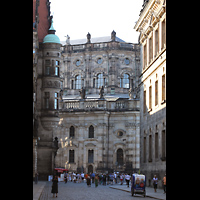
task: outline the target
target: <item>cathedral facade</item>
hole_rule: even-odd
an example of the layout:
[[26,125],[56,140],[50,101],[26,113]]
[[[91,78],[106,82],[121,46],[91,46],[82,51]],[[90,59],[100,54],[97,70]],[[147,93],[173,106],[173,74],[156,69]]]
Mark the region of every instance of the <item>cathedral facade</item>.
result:
[[65,43],[63,41],[63,50],[62,54],[63,58],[62,65],[60,69],[60,75],[62,78],[62,84],[61,99],[59,105],[59,112],[60,122],[54,136],[59,138],[59,147],[55,162],[56,166],[63,167],[73,171],[95,172],[96,171],[111,171],[115,170],[120,171],[139,169],[140,165],[140,153],[139,144],[140,140],[139,133],[139,124],[140,118],[138,81],[139,65],[139,45],[127,43],[117,37],[115,32],[113,31],[110,36],[97,38],[92,39],[90,33],[87,34],[87,39],[83,40],[70,41],[69,35]]

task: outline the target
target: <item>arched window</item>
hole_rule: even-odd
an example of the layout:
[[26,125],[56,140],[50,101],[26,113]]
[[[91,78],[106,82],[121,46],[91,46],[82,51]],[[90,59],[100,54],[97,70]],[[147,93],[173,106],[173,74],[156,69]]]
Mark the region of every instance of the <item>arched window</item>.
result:
[[74,138],[75,136],[75,129],[72,125],[70,128],[70,133],[69,137],[70,137]]
[[98,74],[97,77],[97,88],[98,88],[105,85],[104,84],[103,74],[101,73],[102,74]]
[[91,125],[89,128],[89,138],[94,138],[94,127]]
[[123,151],[120,147],[117,151],[117,159],[118,165],[123,165]]
[[75,89],[81,89],[81,76],[79,75],[78,74],[75,78]]
[[125,73],[123,77],[123,82],[122,80],[123,84],[123,88],[130,88],[130,76],[129,75]]

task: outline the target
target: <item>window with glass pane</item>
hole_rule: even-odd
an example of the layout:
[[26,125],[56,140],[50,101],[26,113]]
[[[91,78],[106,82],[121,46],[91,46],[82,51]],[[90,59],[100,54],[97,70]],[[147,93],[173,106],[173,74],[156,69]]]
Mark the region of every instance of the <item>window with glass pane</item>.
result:
[[70,128],[70,137],[74,138],[75,134],[75,129],[72,125]]
[[93,163],[94,153],[94,151],[92,150],[88,150],[88,163]]
[[94,127],[91,125],[89,128],[89,138],[94,138]]
[[55,67],[55,75],[58,76],[58,67]]
[[74,150],[69,150],[69,163],[74,163]]
[[75,89],[81,89],[81,76],[79,75],[78,74],[75,78]]
[[54,105],[54,109],[58,109],[58,93],[55,93]]
[[123,88],[129,88],[130,84],[130,76],[128,74],[124,74],[123,81]]
[[98,88],[104,85],[104,83],[103,74],[101,73],[102,74],[98,74],[97,77],[97,88]]

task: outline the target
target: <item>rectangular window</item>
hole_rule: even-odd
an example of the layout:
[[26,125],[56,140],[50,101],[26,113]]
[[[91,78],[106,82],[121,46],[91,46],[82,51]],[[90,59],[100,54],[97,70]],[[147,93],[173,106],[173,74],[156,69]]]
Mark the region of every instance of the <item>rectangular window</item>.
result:
[[50,75],[50,68],[51,67],[47,66],[45,68],[45,75]]
[[149,162],[152,162],[152,137],[153,136],[149,135]]
[[165,73],[162,77],[162,101],[166,100],[165,99]]
[[58,109],[58,93],[55,93],[54,105],[54,109]]
[[94,155],[94,151],[92,150],[88,150],[88,163],[93,163],[94,161],[93,162]]
[[57,59],[56,62],[56,66],[59,66],[60,63]]
[[158,158],[158,133],[155,133],[155,158]]
[[146,113],[146,89],[143,94],[143,113]]
[[155,106],[158,105],[158,79],[155,83]]
[[166,31],[165,20],[163,20],[162,23],[162,50],[165,46],[166,42]]
[[93,79],[93,88],[95,88],[95,79]]
[[159,26],[155,32],[155,57],[159,51]]
[[69,150],[69,163],[74,163],[74,150]]
[[58,76],[59,74],[59,68],[57,67],[55,67],[55,76]]
[[150,86],[149,89],[149,110],[153,109],[152,108],[152,86]]
[[153,57],[153,41],[152,36],[149,40],[149,63],[152,61]]

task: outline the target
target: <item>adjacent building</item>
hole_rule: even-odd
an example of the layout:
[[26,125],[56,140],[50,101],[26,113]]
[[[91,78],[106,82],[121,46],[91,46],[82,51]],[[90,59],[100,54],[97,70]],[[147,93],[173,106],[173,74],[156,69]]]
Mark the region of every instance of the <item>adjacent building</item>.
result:
[[162,182],[161,180],[166,172],[166,0],[144,0],[143,8],[140,13],[140,16],[134,28],[136,31],[140,32],[139,40],[141,48],[140,82],[139,84],[140,90],[140,171],[147,176],[147,186],[152,186],[152,179],[155,174],[159,180],[158,186],[162,187]]

